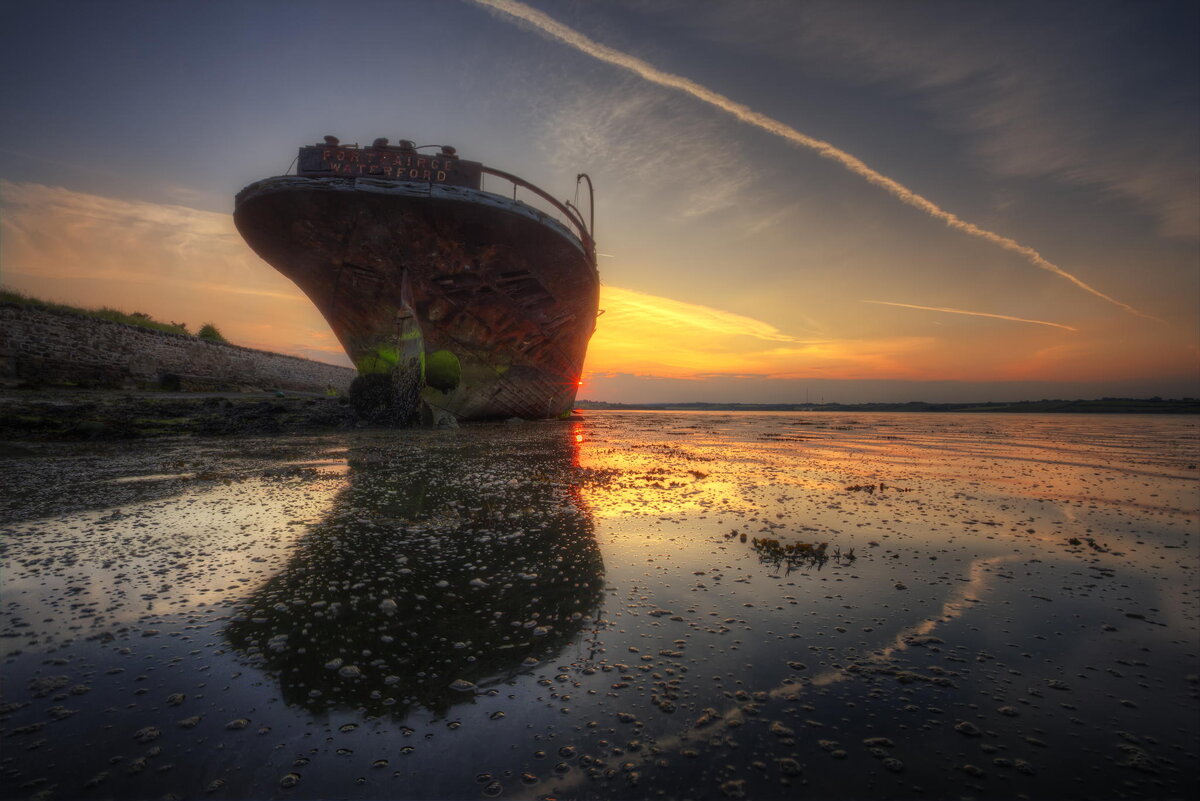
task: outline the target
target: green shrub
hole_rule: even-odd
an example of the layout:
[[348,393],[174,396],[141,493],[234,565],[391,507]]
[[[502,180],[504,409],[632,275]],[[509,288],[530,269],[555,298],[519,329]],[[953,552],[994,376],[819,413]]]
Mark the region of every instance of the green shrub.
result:
[[200,328],[197,335],[200,339],[213,342],[227,343],[228,341],[212,323],[205,323]]

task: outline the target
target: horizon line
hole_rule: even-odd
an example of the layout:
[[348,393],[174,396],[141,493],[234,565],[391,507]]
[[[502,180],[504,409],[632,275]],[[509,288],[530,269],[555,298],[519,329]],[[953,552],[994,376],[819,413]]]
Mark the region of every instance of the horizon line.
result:
[[1062,403],[1130,402],[1151,403],[1200,403],[1200,398],[1190,396],[1164,397],[1155,395],[1147,397],[1106,396],[1089,398],[1049,398],[1012,400],[946,401],[913,400],[903,401],[878,400],[874,401],[755,401],[610,401],[586,399],[577,399],[574,404],[601,404],[613,406],[642,407],[687,406],[740,406],[745,407],[790,406],[807,407],[830,406],[903,405],[923,404],[928,405],[1006,405],[1053,402]]

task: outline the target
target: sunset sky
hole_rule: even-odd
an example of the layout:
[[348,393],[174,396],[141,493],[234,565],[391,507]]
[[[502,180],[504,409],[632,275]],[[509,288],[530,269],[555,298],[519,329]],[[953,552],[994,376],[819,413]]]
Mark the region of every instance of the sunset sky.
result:
[[0,37],[0,283],[63,302],[143,312],[196,327],[211,320],[236,343],[348,364],[328,326],[303,295],[244,245],[229,217],[239,188],[287,170],[299,147],[331,134],[362,144],[381,136],[455,145],[461,155],[519,175],[560,197],[573,198],[575,173],[588,171],[595,183],[603,315],[591,344],[581,397],[609,401],[939,401],[1065,397],[1200,395],[1200,19],[1194,2],[704,2],[665,0],[537,2],[5,2]]

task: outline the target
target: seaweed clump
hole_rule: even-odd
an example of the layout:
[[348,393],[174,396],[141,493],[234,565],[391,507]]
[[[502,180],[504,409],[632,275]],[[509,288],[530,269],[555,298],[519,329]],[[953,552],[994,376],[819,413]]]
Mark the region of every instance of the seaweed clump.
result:
[[832,559],[836,563],[852,562],[857,558],[853,548],[843,553],[839,545],[830,553],[829,543],[782,543],[776,538],[752,538],[750,544],[763,563],[776,567],[785,566],[788,570],[815,567],[819,569]]

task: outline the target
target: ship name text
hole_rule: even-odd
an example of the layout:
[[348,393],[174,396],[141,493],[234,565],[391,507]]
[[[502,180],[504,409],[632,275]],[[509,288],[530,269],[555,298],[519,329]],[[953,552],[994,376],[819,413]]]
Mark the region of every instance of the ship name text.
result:
[[442,154],[428,155],[396,148],[365,148],[338,146],[305,146],[300,149],[297,174],[303,176],[321,176],[355,178],[368,177],[405,181],[424,182],[480,188],[480,163]]
[[452,164],[451,160],[415,155],[364,150],[353,150],[338,148],[327,148],[322,151],[322,165],[335,174],[344,175],[362,175],[381,174],[387,177],[404,178],[415,180],[445,182]]

